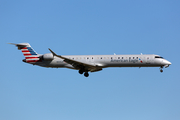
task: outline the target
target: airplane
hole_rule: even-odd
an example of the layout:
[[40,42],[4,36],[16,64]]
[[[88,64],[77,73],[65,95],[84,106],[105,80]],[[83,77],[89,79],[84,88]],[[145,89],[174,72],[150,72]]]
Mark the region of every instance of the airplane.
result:
[[43,67],[60,68],[68,68],[78,70],[79,74],[84,74],[85,78],[86,77],[90,76],[88,72],[95,72],[100,71],[105,68],[112,67],[160,67],[160,72],[163,72],[163,67],[167,68],[172,63],[158,55],[152,54],[126,55],[115,55],[117,54],[111,55],[62,55],[58,55],[50,49],[48,50],[52,53],[40,54],[34,51],[34,50],[30,45],[29,43],[18,43],[20,44],[8,43],[17,46],[19,51],[20,49],[25,57],[26,58],[22,60],[23,62]]

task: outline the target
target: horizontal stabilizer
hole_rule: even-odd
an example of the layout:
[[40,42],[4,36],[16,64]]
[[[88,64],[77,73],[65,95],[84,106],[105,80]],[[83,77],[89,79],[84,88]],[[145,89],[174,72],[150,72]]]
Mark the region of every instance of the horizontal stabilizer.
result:
[[14,45],[18,47],[18,50],[21,50],[22,47],[31,47],[29,43],[21,43],[17,44],[13,43],[7,43],[10,44]]

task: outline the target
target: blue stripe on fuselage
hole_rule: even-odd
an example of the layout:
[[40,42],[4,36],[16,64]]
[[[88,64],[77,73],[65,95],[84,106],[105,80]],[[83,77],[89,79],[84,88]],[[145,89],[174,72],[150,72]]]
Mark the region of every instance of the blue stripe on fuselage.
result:
[[32,55],[37,55],[37,54],[31,47],[27,47],[27,48],[31,54]]

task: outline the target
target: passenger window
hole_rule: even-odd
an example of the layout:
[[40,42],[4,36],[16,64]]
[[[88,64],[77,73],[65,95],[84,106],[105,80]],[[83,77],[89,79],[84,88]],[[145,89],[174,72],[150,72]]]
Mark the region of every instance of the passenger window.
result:
[[123,60],[123,57],[122,58]]

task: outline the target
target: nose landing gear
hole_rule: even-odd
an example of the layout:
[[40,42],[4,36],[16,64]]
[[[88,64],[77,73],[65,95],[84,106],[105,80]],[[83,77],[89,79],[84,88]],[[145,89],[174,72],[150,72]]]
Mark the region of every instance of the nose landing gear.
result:
[[162,71],[163,67],[163,66],[160,67],[160,71],[162,74],[163,70]]

